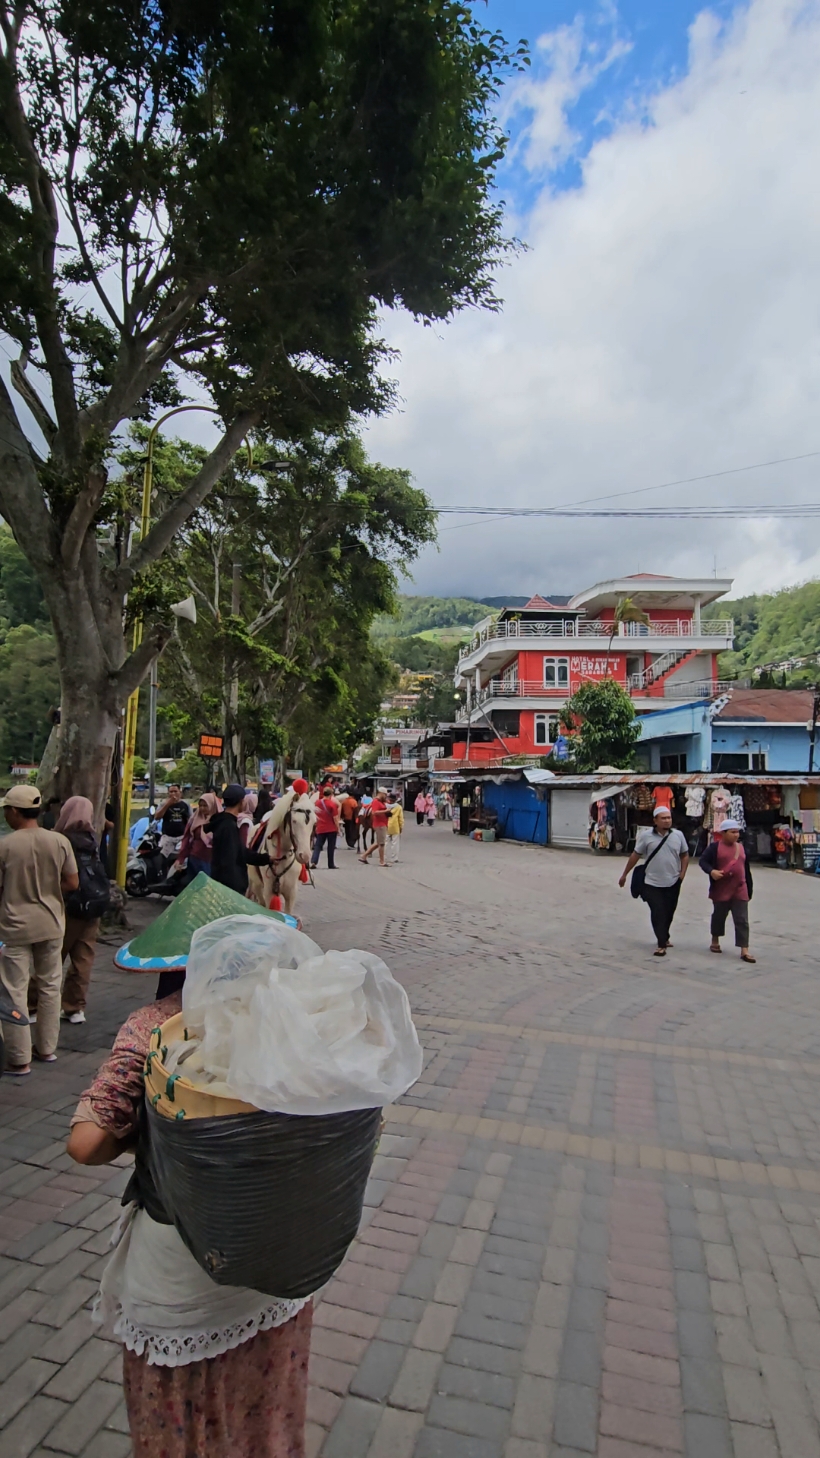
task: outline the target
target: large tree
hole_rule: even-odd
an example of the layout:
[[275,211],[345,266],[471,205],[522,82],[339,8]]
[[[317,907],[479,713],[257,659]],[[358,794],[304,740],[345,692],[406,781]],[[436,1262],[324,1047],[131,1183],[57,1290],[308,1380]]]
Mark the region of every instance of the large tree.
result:
[[[279,753],[288,745],[301,761],[300,747],[317,759],[354,748],[369,729],[391,671],[389,662],[369,641],[373,617],[393,607],[397,574],[434,535],[434,517],[425,494],[410,484],[407,472],[370,463],[357,436],[346,432],[339,436],[312,436],[287,450],[281,441],[258,446],[278,467],[261,479],[241,464],[220,482],[177,539],[156,592],[194,594],[199,612],[196,628],[181,624],[162,666],[164,691],[185,714],[189,733],[217,729],[225,739],[224,772],[229,779],[243,778],[247,755]],[[191,464],[182,451],[176,472],[170,469],[174,449],[166,445],[163,463],[172,490]]]
[[[494,305],[491,273],[504,248],[491,182],[504,145],[493,112],[500,76],[514,60],[500,37],[482,30],[462,0],[97,0],[0,0],[0,329],[17,349],[10,377],[19,403],[0,380],[0,510],[39,577],[54,627],[61,684],[60,788],[88,793],[101,805],[123,703],[171,632],[166,620],[149,621],[141,647],[127,652],[123,605],[221,475],[249,431],[262,427],[281,439],[340,425],[353,413],[385,408],[391,393],[378,374],[382,350],[374,330],[377,306],[403,306],[424,319],[441,318],[466,305]],[[112,511],[109,470],[120,426],[179,399],[187,378],[220,413],[222,435],[184,491],[174,498],[130,554],[108,529]]]

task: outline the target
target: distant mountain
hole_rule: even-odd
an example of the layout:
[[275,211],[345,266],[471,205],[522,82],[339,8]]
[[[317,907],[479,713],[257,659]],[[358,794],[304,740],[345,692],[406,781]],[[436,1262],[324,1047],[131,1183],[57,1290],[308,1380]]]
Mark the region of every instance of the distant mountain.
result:
[[371,631],[374,638],[380,640],[417,636],[430,630],[454,628],[463,629],[463,636],[467,636],[470,627],[487,615],[487,605],[475,599],[404,595],[399,598],[399,611],[395,616],[381,615],[375,619]]

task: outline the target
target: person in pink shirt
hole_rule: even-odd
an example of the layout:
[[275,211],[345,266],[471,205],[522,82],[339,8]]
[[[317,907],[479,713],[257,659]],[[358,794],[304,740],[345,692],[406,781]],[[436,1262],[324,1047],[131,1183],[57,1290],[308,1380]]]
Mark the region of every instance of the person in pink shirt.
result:
[[741,960],[753,964],[756,960],[749,952],[749,923],[748,908],[753,889],[750,867],[740,839],[740,826],[738,821],[727,817],[721,824],[719,835],[707,848],[699,862],[701,869],[710,877],[709,894],[713,907],[711,919],[711,953],[721,953],[720,937],[725,933],[727,917],[731,913],[735,931],[735,944],[739,948]]

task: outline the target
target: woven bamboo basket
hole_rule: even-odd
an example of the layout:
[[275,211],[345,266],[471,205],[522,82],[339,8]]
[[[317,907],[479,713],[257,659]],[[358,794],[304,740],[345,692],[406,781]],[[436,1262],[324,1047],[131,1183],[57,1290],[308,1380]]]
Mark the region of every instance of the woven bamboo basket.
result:
[[180,1013],[153,1030],[145,1070],[145,1083],[146,1095],[152,1107],[159,1113],[169,1118],[178,1120],[204,1118],[260,1112],[253,1106],[241,1101],[208,1093],[195,1086],[182,1075],[169,1075],[163,1060],[169,1045],[184,1039],[186,1032],[184,1014]]

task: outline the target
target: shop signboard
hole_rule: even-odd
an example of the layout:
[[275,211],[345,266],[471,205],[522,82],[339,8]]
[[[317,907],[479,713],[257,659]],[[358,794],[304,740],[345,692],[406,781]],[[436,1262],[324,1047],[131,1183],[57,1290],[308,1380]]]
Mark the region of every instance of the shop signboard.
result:
[[390,751],[390,759],[391,763],[401,763],[402,755],[401,745],[398,743],[392,745]]
[[574,693],[585,683],[592,681],[601,681],[608,677],[625,682],[625,659],[621,656],[615,655],[608,659],[606,653],[572,654],[569,659],[569,692]]
[[199,756],[203,758],[217,760],[222,757],[224,741],[222,736],[206,734],[200,734],[198,752]]
[[271,758],[259,761],[259,779],[260,785],[272,785],[274,781],[274,762]]
[[458,803],[453,803],[452,808],[452,830],[457,833],[460,829],[461,808]]

